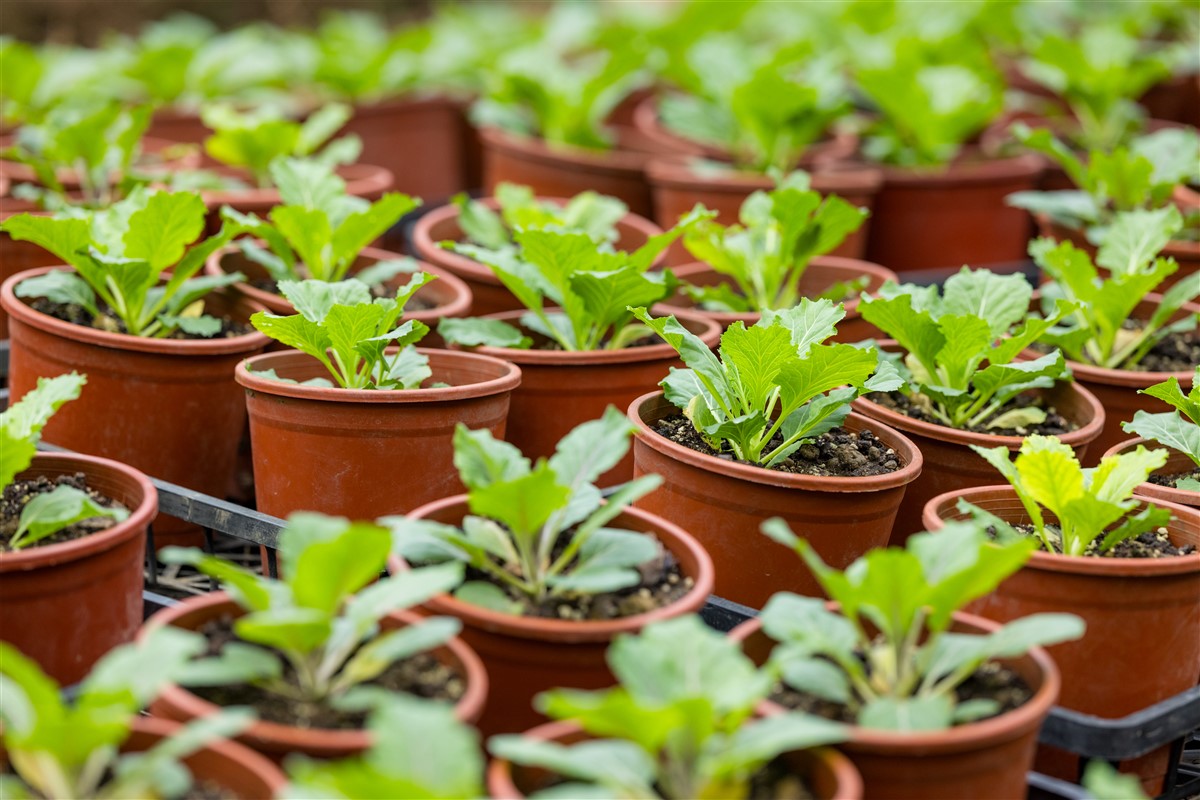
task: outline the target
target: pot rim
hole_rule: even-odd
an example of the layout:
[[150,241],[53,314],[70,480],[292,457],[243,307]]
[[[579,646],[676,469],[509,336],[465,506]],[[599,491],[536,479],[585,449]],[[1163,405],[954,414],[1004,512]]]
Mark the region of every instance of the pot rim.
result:
[[[63,321],[33,309],[15,295],[15,287],[25,280],[54,271],[75,271],[72,267],[63,265],[29,269],[10,276],[0,287],[0,305],[9,313],[10,317],[45,333],[89,345],[124,351],[182,357],[216,356],[252,352],[264,348],[270,340],[256,330],[230,337],[217,339],[161,339],[104,331]],[[257,304],[243,298],[236,304],[250,312],[262,310]]]
[[[931,167],[901,167],[883,164],[877,165],[882,172],[884,185],[889,186],[923,189],[947,188],[966,184],[973,185],[981,183],[1004,182],[1018,178],[1037,177],[1045,168],[1042,160],[1037,154],[1019,154],[997,158],[984,157],[978,160],[958,160],[949,164]],[[968,147],[963,153],[972,152]]]
[[[692,588],[670,604],[631,616],[608,620],[563,620],[505,614],[459,600],[447,593],[439,594],[422,604],[429,612],[457,617],[466,625],[515,638],[568,643],[605,642],[622,633],[635,632],[648,624],[697,611],[713,591],[715,573],[713,563],[708,553],[689,533],[666,519],[631,506],[621,512],[610,525],[618,525],[622,517],[630,516],[646,524],[663,547],[676,554],[683,552],[695,559],[699,567],[695,575],[684,575],[693,579]],[[459,494],[424,504],[405,515],[410,519],[423,519],[444,509],[461,506],[465,514],[467,510],[467,494]],[[400,555],[392,553],[387,567],[390,573],[412,568]]]
[[[386,192],[395,185],[395,177],[391,171],[383,167],[369,164],[354,163],[337,166],[336,172],[345,181],[347,195],[365,197]],[[251,186],[244,189],[203,190],[199,192],[210,213],[216,211],[222,205],[238,206],[252,205],[275,206],[282,202],[279,190],[275,187],[263,188]],[[244,178],[248,172],[239,168],[218,166],[209,169]]]
[[642,395],[633,401],[627,409],[627,416],[637,427],[635,439],[665,456],[694,468],[729,478],[795,490],[844,493],[851,494],[901,488],[917,479],[923,468],[923,456],[919,448],[900,432],[878,421],[854,412],[847,417],[846,423],[857,423],[857,429],[868,429],[903,458],[905,463],[896,471],[882,475],[846,477],[816,476],[788,473],[722,459],[687,448],[653,431],[642,417],[642,407],[661,398],[665,402],[665,393],[660,389]]
[[566,164],[576,171],[612,174],[616,173],[633,178],[639,178],[643,175],[645,164],[650,158],[649,154],[622,150],[616,147],[606,151],[593,151],[583,148],[565,145],[550,145],[540,137],[518,135],[493,126],[486,126],[477,129],[485,150],[489,148],[506,153],[510,156],[550,164]]
[[[701,171],[696,169],[695,162],[700,155],[677,155],[673,156],[655,156],[647,164],[645,170],[647,179],[653,187],[688,189],[706,188],[710,190],[746,192],[772,189],[775,184],[769,176],[730,167],[722,170]],[[832,162],[813,165],[809,170],[813,189],[825,194],[849,193],[856,192],[874,195],[884,183],[883,171],[875,165],[856,162]]]
[[[1137,487],[1137,492],[1157,502],[1165,501],[1183,506],[1200,507],[1200,493],[1192,492],[1174,487],[1144,482]],[[1173,453],[1178,453],[1186,459],[1186,455],[1172,447],[1139,436],[1119,442],[1103,453],[1102,457],[1120,454],[1126,450],[1134,448],[1139,445],[1152,445],[1152,449],[1164,449]]]
[[[263,353],[240,361],[235,368],[235,380],[247,390],[273,396],[332,403],[358,403],[396,405],[458,401],[494,395],[514,390],[521,383],[521,371],[518,365],[491,356],[465,352],[418,347],[416,351],[430,357],[435,378],[437,374],[437,360],[491,367],[498,375],[483,381],[455,386],[401,390],[366,390],[294,384],[262,377],[249,367],[265,363],[289,361],[316,361],[311,356],[294,349]],[[269,365],[263,369],[277,368]]]
[[[1049,231],[1059,239],[1065,239],[1078,247],[1080,239],[1085,239],[1085,231],[1060,223],[1048,214],[1041,212],[1033,213],[1035,221],[1040,229]],[[1179,239],[1171,239],[1160,252],[1161,256],[1174,257],[1185,262],[1194,262],[1200,258],[1200,243]],[[1187,263],[1180,263],[1177,271],[1166,280],[1187,276]],[[1177,187],[1176,196],[1181,196],[1178,191],[1187,187]],[[1191,268],[1194,273],[1196,268],[1193,263]],[[1088,246],[1095,248],[1089,241]]]
[[49,463],[61,464],[90,477],[107,471],[116,473],[135,482],[142,495],[141,500],[126,519],[106,529],[73,540],[11,552],[0,553],[0,574],[20,572],[48,568],[86,558],[111,549],[142,533],[158,513],[158,497],[156,489],[147,476],[130,466],[111,459],[77,453],[37,452],[27,469],[18,474],[17,480],[23,475],[36,474]]

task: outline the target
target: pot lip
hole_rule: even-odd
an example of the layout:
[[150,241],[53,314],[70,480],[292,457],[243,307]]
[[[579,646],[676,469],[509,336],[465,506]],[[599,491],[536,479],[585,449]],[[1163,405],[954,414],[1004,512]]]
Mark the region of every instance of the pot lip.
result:
[[548,144],[541,137],[517,135],[493,126],[487,126],[477,129],[485,149],[491,148],[511,155],[545,163],[561,164],[566,163],[576,170],[609,174],[616,173],[632,178],[640,178],[643,174],[645,165],[649,158],[649,154],[626,151],[615,148],[605,151],[592,151],[578,147]]
[[0,553],[0,574],[47,568],[89,557],[113,548],[136,536],[141,536],[158,512],[158,497],[156,489],[147,476],[130,466],[111,459],[77,453],[37,452],[27,469],[18,474],[36,473],[49,464],[58,463],[91,476],[107,471],[116,473],[136,482],[143,497],[136,508],[131,508],[129,517],[107,529],[73,540],[12,552]]
[[[64,265],[29,269],[10,276],[0,287],[0,305],[14,318],[45,333],[84,344],[118,350],[181,357],[214,356],[248,353],[264,348],[270,341],[265,335],[253,330],[237,336],[219,339],[174,340],[142,337],[104,331],[70,323],[34,310],[15,296],[15,287],[25,280],[54,271],[75,271],[71,267]],[[251,311],[263,310],[258,304],[243,299],[244,304]]]
[[[1188,275],[1186,262],[1194,262],[1200,259],[1200,242],[1173,239],[1168,241],[1160,254],[1169,257],[1174,257],[1181,261],[1179,270],[1167,279]],[[1077,245],[1080,239],[1086,240],[1084,231],[1061,223],[1044,212],[1037,212],[1033,214],[1035,221],[1040,228],[1053,232]],[[1179,190],[1192,191],[1181,186],[1176,188],[1176,197],[1182,197]],[[1194,263],[1190,269],[1195,270]],[[1089,243],[1089,247],[1095,247]]]
[[[1031,698],[1019,707],[994,717],[939,731],[912,733],[898,733],[849,725],[850,738],[841,746],[849,751],[864,750],[900,755],[918,751],[925,753],[948,753],[981,748],[1016,738],[1024,729],[1035,729],[1057,699],[1061,684],[1061,677],[1056,665],[1044,648],[1035,646],[1026,653],[1041,673],[1042,681]],[[988,632],[998,629],[1000,624],[979,616],[960,611],[953,614],[954,620]],[[756,617],[737,625],[729,635],[740,642],[761,630],[761,618]],[[764,701],[765,705],[778,713],[781,707],[770,701]]]
[[[663,547],[675,553],[686,552],[698,562],[697,574],[686,576],[694,579],[692,588],[672,603],[638,614],[611,620],[593,621],[573,621],[504,614],[458,600],[445,592],[423,603],[423,607],[434,613],[458,617],[467,625],[494,633],[522,639],[568,643],[605,642],[622,633],[635,632],[650,623],[697,611],[713,591],[715,573],[712,560],[707,552],[691,535],[672,522],[643,510],[629,506],[616,517],[631,516],[649,525]],[[444,509],[459,506],[467,510],[467,494],[460,494],[427,503],[406,515],[409,519],[421,519]],[[411,569],[403,558],[394,553],[389,557],[388,568],[389,573]]]
[[[1157,502],[1165,501],[1183,506],[1187,506],[1200,508],[1200,494],[1172,487],[1145,482],[1136,487],[1137,492]],[[1141,437],[1135,437],[1118,443],[1108,449],[1101,457],[1116,455],[1140,445],[1150,445],[1154,448],[1164,449],[1170,452],[1181,453],[1176,449],[1152,440]]]
[[[756,190],[768,190],[774,187],[774,181],[767,175],[730,168],[722,170],[702,171],[696,169],[694,162],[700,155],[653,156],[646,164],[645,173],[651,185],[670,188],[693,189],[707,187],[714,191],[748,192]],[[860,162],[833,162],[811,166],[809,170],[813,188],[825,193],[852,192],[875,194],[884,183],[884,173],[878,166]]]
[[359,403],[389,405],[405,405],[466,400],[510,392],[521,383],[521,370],[517,365],[486,355],[449,350],[426,348],[416,348],[418,352],[430,357],[432,361],[455,362],[489,367],[500,373],[496,376],[480,382],[446,387],[403,390],[366,390],[293,384],[257,376],[250,367],[268,363],[264,370],[281,366],[277,362],[310,360],[311,356],[294,349],[263,353],[240,361],[235,368],[235,380],[247,390],[273,396],[332,403]]
[[[458,277],[443,267],[418,259],[413,259],[420,270],[435,275],[438,280],[422,288],[418,292],[433,288],[435,292],[442,286],[447,287],[448,301],[422,311],[405,312],[404,318],[435,319],[461,316],[469,310],[472,300],[469,287]],[[236,290],[273,313],[292,314],[297,313],[282,295],[264,290],[243,281],[232,284]],[[228,274],[222,266],[223,257],[237,253],[238,249],[233,242],[211,254],[205,263],[204,272],[209,275],[220,276]],[[360,252],[360,256],[378,261],[407,258],[403,254],[374,247],[365,247]],[[354,278],[354,272],[346,276]]]
[[785,473],[756,466],[729,461],[686,448],[654,432],[641,416],[642,407],[665,396],[661,389],[644,394],[634,400],[627,409],[627,416],[637,427],[635,440],[673,460],[726,478],[796,490],[845,493],[849,494],[880,491],[904,487],[919,476],[923,468],[923,456],[919,448],[900,432],[878,421],[854,412],[847,417],[847,422],[858,423],[858,429],[868,428],[883,442],[897,451],[906,461],[900,469],[883,475],[852,477],[814,476]]
[[[0,158],[0,176],[13,183],[40,182],[31,168],[21,162]],[[143,136],[140,140],[140,155],[160,153],[170,148],[188,143],[156,136]],[[80,183],[78,171],[70,167],[58,170],[57,178],[72,193],[79,191]],[[195,166],[194,158],[189,153],[181,157],[154,166],[166,169],[191,168]],[[9,132],[0,134],[0,148],[6,148],[14,143],[17,138],[15,127]]]
[[[1146,578],[1170,575],[1200,573],[1200,551],[1189,555],[1147,559],[1122,559],[1064,555],[1036,550],[1022,569],[1032,568],[1044,572],[1117,578]],[[937,510],[960,498],[969,501],[980,496],[999,493],[1012,496],[1017,503],[1015,490],[1008,484],[996,484],[946,492],[930,499],[923,510],[923,523],[940,525],[943,521]],[[1191,518],[1200,529],[1200,510],[1168,501],[1145,496],[1135,491],[1132,499],[1170,510],[1175,517]],[[1174,520],[1167,526],[1169,531],[1177,524]]]
[[[364,750],[371,745],[370,733],[364,728],[352,730],[342,729],[303,728],[261,720],[257,720],[238,736],[285,745],[290,749],[319,748],[327,750]],[[455,716],[462,721],[473,721],[481,713],[488,691],[488,677],[477,654],[457,635],[440,646],[449,650],[462,666],[466,685],[464,695],[454,704]],[[227,592],[221,591],[192,597],[157,612],[147,620],[137,634],[137,640],[142,641],[152,630],[171,625],[183,615],[216,607],[227,607],[234,612],[241,609]],[[169,683],[152,703],[164,703],[194,719],[218,712],[222,707],[203,699],[177,683]],[[386,618],[408,625],[424,621],[425,616],[410,610],[391,612]]]
[[[273,793],[277,794],[282,791],[288,782],[281,769],[263,755],[232,739],[216,739],[206,743],[202,750],[208,750],[231,762],[235,762],[241,767],[254,774],[270,787]],[[147,734],[165,739],[170,737],[183,727],[183,724],[172,720],[148,716],[135,716],[131,728],[131,733]]]
[[712,158],[728,156],[721,148],[681,136],[662,124],[659,112],[660,97],[656,94],[650,94],[639,102],[633,109],[632,120],[634,128],[647,137],[665,147],[669,145],[678,155]]
[[[338,166],[336,172],[345,181],[347,195],[364,196],[385,192],[395,184],[395,176],[391,171],[381,166],[357,163]],[[249,187],[244,189],[201,190],[200,194],[210,212],[226,204],[236,207],[240,205],[254,205],[273,206],[282,202],[278,188]],[[218,166],[211,169],[241,176],[245,174],[243,170]]]
[[1034,178],[1044,170],[1044,163],[1038,155],[1027,153],[997,158],[985,158],[974,161],[959,161],[937,167],[923,168],[901,167],[883,164],[878,165],[882,172],[884,185],[931,189],[986,182],[1002,182],[1017,178]]

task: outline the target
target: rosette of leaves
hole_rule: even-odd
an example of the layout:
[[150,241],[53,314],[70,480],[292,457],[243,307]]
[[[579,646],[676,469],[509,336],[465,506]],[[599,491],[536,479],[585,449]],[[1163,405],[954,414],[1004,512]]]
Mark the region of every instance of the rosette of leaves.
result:
[[459,423],[454,436],[454,461],[467,491],[468,514],[460,526],[394,516],[380,521],[392,527],[397,552],[412,563],[458,561],[485,574],[488,580],[468,580],[453,593],[459,600],[506,613],[522,613],[521,597],[540,602],[546,598],[605,593],[636,585],[642,580],[636,568],[660,555],[661,546],[651,535],[606,526],[632,503],[662,483],[658,475],[645,475],[620,487],[604,501],[594,482],[626,456],[634,427],[621,412],[610,406],[601,419],[582,423],[560,440],[554,455],[532,464],[518,449],[483,430],[472,431]]
[[[800,301],[799,284],[812,258],[830,252],[861,226],[869,212],[833,195],[824,197],[811,188],[808,173],[794,172],[786,177],[777,175],[775,190],[754,192],[743,202],[739,214],[740,224],[725,226],[711,219],[698,222],[684,237],[684,245],[694,257],[733,280],[737,290],[725,283],[712,287],[684,285],[686,293],[705,308],[713,311],[758,312],[790,308]],[[819,295],[837,301],[865,287],[865,278],[856,282],[837,282]]]
[[[482,202],[470,199],[467,195],[457,195],[451,200],[459,209],[458,223],[470,244],[493,251],[517,250],[514,233],[523,229],[549,229],[586,233],[597,245],[614,243],[619,235],[616,225],[628,212],[628,207],[621,200],[589,191],[582,192],[563,204],[538,200],[530,187],[509,183],[500,183],[495,187],[494,196],[499,205],[499,212],[493,211]],[[443,242],[442,247],[455,250],[456,242]]]
[[[1161,400],[1173,407],[1175,411],[1160,413],[1152,413],[1142,410],[1136,412],[1132,421],[1122,423],[1123,430],[1182,452],[1200,469],[1200,366],[1198,366],[1189,393],[1184,393],[1177,378],[1173,376],[1163,382],[1138,392]],[[1184,477],[1175,481],[1175,488],[1187,491],[1200,492],[1200,480]]]
[[[1103,555],[1120,543],[1167,524],[1171,518],[1169,510],[1148,504],[1140,511],[1133,513],[1139,504],[1132,496],[1138,485],[1145,482],[1151,473],[1165,464],[1168,456],[1167,450],[1148,450],[1140,444],[1135,451],[1104,457],[1096,468],[1082,468],[1073,450],[1055,437],[1035,435],[1025,438],[1015,459],[1010,462],[1010,451],[1004,447],[990,449],[972,445],[972,449],[994,466],[1013,487],[1031,521],[1037,539],[1046,551],[1070,556]],[[1006,523],[962,500],[959,509],[972,511],[1002,533],[1017,535]],[[1055,523],[1047,522],[1047,512],[1053,516]]]
[[661,383],[666,399],[680,409],[711,448],[768,468],[787,458],[805,442],[838,426],[850,413],[850,402],[863,392],[896,390],[903,381],[889,361],[881,362],[875,349],[846,344],[822,344],[834,334],[845,309],[829,300],[803,300],[792,309],[764,312],[760,321],[749,327],[739,321],[730,326],[721,337],[719,357],[673,317],[652,319],[642,307],[633,312],[678,351],[687,369],[673,368]]
[[[29,467],[35,454],[41,431],[59,407],[70,400],[78,399],[87,377],[73,372],[53,378],[38,378],[37,387],[0,413],[0,489],[6,489],[14,482],[15,476]],[[130,512],[118,503],[108,507],[99,505],[85,491],[63,484],[46,493],[35,495],[21,509],[15,530],[7,540],[8,549],[18,550],[29,546],[65,528],[88,519],[106,517],[118,522],[127,518]]]
[[97,327],[106,326],[114,316],[120,323],[108,328],[135,336],[163,338],[179,332],[197,337],[214,337],[222,330],[222,320],[204,313],[204,298],[212,291],[245,279],[241,273],[195,277],[211,254],[227,244],[240,230],[226,222],[218,234],[200,239],[205,230],[206,206],[196,193],[153,191],[140,187],[125,199],[105,209],[50,216],[19,214],[0,223],[0,228],[17,241],[31,241],[75,268],[75,272],[56,270],[21,282],[14,291],[19,298],[43,297],[55,303],[79,305],[92,316]]
[[[262,266],[276,283],[307,279],[336,282],[343,280],[364,249],[390,229],[402,216],[420,205],[420,200],[401,193],[387,193],[374,202],[347,194],[345,181],[335,173],[333,165],[310,159],[277,158],[268,167],[272,182],[280,193],[282,203],[270,209],[267,220],[226,207],[221,211],[224,218],[236,224],[247,234],[266,241],[266,250],[250,239],[240,239],[237,244],[247,258]],[[413,259],[392,259],[377,262],[357,272],[355,277],[370,286],[381,285],[400,273],[413,271]]]
[[775,517],[762,525],[766,536],[797,551],[837,609],[832,611],[822,599],[780,592],[769,600],[760,617],[764,632],[777,642],[768,665],[788,688],[843,706],[857,725],[867,728],[903,732],[940,730],[997,714],[1001,708],[996,700],[982,697],[959,702],[954,690],[985,664],[995,659],[1021,656],[1031,648],[1077,639],[1084,631],[1084,622],[1076,615],[1056,613],[1036,614],[1009,622],[994,632],[978,634],[951,631],[954,614],[973,600],[986,595],[1023,565],[1036,545],[1027,539],[993,543],[979,522],[947,522],[939,532],[910,536],[904,548],[873,549],[842,571],[827,566],[808,543],[794,535],[784,520]]
[[552,718],[574,721],[595,738],[568,745],[516,735],[493,736],[488,743],[493,754],[517,764],[544,768],[569,781],[529,796],[533,798],[654,798],[747,797],[753,776],[776,757],[789,752],[841,742],[849,737],[846,728],[839,724],[795,712],[755,719],[754,707],[768,696],[773,678],[743,654],[738,643],[707,627],[697,616],[686,616],[649,625],[639,634],[618,636],[606,656],[618,686],[596,691],[554,689],[536,697],[537,708]]
[[[313,280],[280,282],[279,290],[298,312],[287,317],[260,310],[251,316],[251,324],[265,335],[321,361],[341,389],[417,389],[432,374],[427,357],[413,347],[428,331],[428,326],[417,320],[400,321],[407,301],[434,276],[419,271],[393,297],[373,298],[368,285],[357,279],[334,282]],[[331,387],[332,383],[324,379],[311,379],[308,384]],[[285,381],[269,370],[258,374]]]
[[1016,361],[1019,354],[1073,309],[1070,303],[1061,302],[1047,319],[1027,313],[1033,290],[1022,274],[998,275],[984,269],[964,269],[947,279],[940,294],[937,288],[887,282],[876,297],[864,296],[859,307],[862,317],[896,340],[905,352],[901,364],[906,386],[901,391],[942,424],[961,429],[1022,428],[1044,422],[1047,412],[1035,406],[1006,408],[1019,394],[1034,388],[1048,388],[1071,377],[1062,353],[1057,350],[1030,361]]
[[[714,214],[698,206],[668,232],[654,236],[632,253],[614,250],[606,244],[597,244],[589,234],[554,227],[518,229],[512,236],[517,247],[492,250],[474,245],[457,243],[452,249],[490,267],[504,286],[529,310],[519,320],[523,327],[552,341],[556,347],[569,351],[615,350],[628,347],[653,333],[634,319],[630,307],[649,306],[672,295],[678,284],[671,271],[650,269],[657,257],[698,221]],[[482,345],[523,349],[533,347],[533,340],[516,327],[500,320],[444,318],[437,330],[447,342],[469,347]]]
[[282,579],[269,578],[193,548],[166,547],[158,556],[164,563],[187,564],[218,580],[245,614],[233,621],[235,640],[225,645],[217,656],[189,663],[176,682],[186,686],[221,686],[246,683],[295,702],[326,704],[335,707],[354,688],[370,682],[395,663],[442,645],[459,631],[461,624],[454,618],[433,617],[417,624],[382,630],[379,622],[391,613],[409,608],[457,585],[463,578],[459,564],[443,564],[380,579],[391,548],[391,534],[381,526],[308,512],[292,513],[277,540]]
[[1200,293],[1200,281],[1181,280],[1166,290],[1151,315],[1136,328],[1125,327],[1140,303],[1180,267],[1174,258],[1163,258],[1158,255],[1183,224],[1177,208],[1170,206],[1158,210],[1124,212],[1115,216],[1094,259],[1070,243],[1043,237],[1030,242],[1029,255],[1053,281],[1043,287],[1043,303],[1062,297],[1074,304],[1076,309],[1059,324],[1039,333],[1036,340],[1063,350],[1072,360],[1112,369],[1134,369],[1153,346],[1172,333],[1196,330],[1200,314],[1187,312],[1175,323],[1170,319]]
[[0,717],[7,769],[0,777],[0,795],[17,800],[40,798],[70,798],[74,800],[103,800],[107,798],[154,797],[169,800],[186,796],[194,778],[181,760],[211,743],[238,734],[250,724],[254,715],[243,709],[232,709],[197,719],[143,752],[119,753],[140,710],[181,674],[189,660],[203,652],[204,642],[201,636],[174,628],[163,628],[150,633],[136,643],[119,646],[101,659],[68,700],[60,687],[33,662],[7,643],[0,641]]
[[109,37],[105,43],[110,49],[120,49],[130,56],[122,75],[135,84],[130,93],[157,106],[188,105],[188,97],[232,97],[236,92],[235,87],[198,86],[195,78],[190,75],[193,61],[205,47],[222,36],[217,26],[207,19],[188,13],[175,13],[147,24],[134,37]]

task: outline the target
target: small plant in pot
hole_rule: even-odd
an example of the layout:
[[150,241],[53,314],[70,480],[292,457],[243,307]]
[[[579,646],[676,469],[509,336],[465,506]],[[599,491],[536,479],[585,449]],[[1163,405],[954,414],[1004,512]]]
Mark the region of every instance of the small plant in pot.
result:
[[[491,737],[488,747],[498,759],[489,768],[489,788],[496,797],[607,797],[688,798],[706,797],[859,796],[858,778],[842,757],[817,748],[845,740],[845,726],[799,713],[756,718],[754,711],[770,690],[771,678],[740,651],[736,643],[708,628],[697,616],[689,616],[648,626],[640,634],[619,636],[608,650],[608,660],[619,684],[600,691],[557,689],[539,694],[536,705],[556,721],[522,734]],[[539,782],[530,767],[544,771]]]
[[1163,401],[1173,408],[1171,412],[1153,413],[1138,409],[1131,422],[1122,423],[1122,430],[1142,438],[1118,445],[1104,455],[1113,455],[1148,442],[1154,442],[1169,448],[1167,465],[1149,476],[1148,481],[1137,489],[1141,494],[1151,497],[1194,506],[1200,505],[1200,374],[1194,374],[1192,387],[1186,395],[1174,376],[1141,392]]
[[661,519],[632,510],[628,504],[656,486],[659,478],[649,475],[620,487],[605,500],[594,482],[627,452],[632,427],[617,410],[610,407],[602,418],[581,424],[561,440],[553,456],[532,462],[511,444],[460,425],[455,435],[455,463],[469,492],[421,507],[408,518],[389,518],[399,558],[390,565],[393,572],[408,568],[407,563],[464,562],[469,578],[450,596],[435,597],[424,605],[428,610],[456,615],[465,623],[464,637],[481,653],[493,680],[508,687],[504,697],[496,698],[480,726],[484,731],[517,730],[534,719],[530,703],[534,694],[565,680],[559,664],[565,659],[573,665],[570,680],[582,689],[604,686],[611,678],[603,663],[603,648],[618,633],[638,630],[649,621],[687,614],[700,606],[712,587],[712,564],[702,549],[685,533]]
[[227,592],[195,598],[158,614],[147,631],[181,628],[197,631],[207,637],[207,658],[190,662],[158,696],[153,705],[154,713],[181,720],[206,716],[216,706],[251,705],[262,720],[244,732],[243,741],[276,759],[291,750],[318,756],[347,755],[366,749],[369,739],[362,729],[366,709],[351,696],[356,686],[407,692],[455,704],[458,716],[471,721],[480,713],[488,687],[476,660],[461,644],[452,641],[461,624],[445,616],[425,619],[406,610],[461,582],[463,569],[452,563],[379,579],[391,548],[391,534],[381,526],[305,512],[292,515],[279,537],[280,579],[266,578],[196,549],[171,548],[161,553],[165,562],[189,564],[222,582]]

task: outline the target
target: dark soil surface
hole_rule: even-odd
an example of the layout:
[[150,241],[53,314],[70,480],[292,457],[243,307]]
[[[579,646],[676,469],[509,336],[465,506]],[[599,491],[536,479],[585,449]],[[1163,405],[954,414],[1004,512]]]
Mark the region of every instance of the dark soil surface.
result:
[[237,794],[228,790],[211,780],[195,781],[191,787],[179,800],[237,800]]
[[[1130,371],[1159,372],[1171,372],[1190,371],[1200,364],[1200,331],[1184,331],[1170,334],[1154,345],[1138,363],[1124,368]],[[1144,324],[1136,320],[1127,320],[1122,327],[1127,330],[1140,330]],[[1040,343],[1036,343],[1030,347],[1039,352],[1049,352],[1052,348]]]
[[[124,323],[101,305],[101,316],[95,317],[81,305],[55,303],[45,298],[36,298],[29,305],[36,311],[69,323],[113,333],[127,333]],[[239,322],[229,317],[221,317],[222,329],[216,336],[208,337],[192,335],[179,330],[164,338],[180,340],[200,340],[235,337],[251,332],[255,329],[248,323]]]
[[[405,312],[427,311],[437,307],[434,303],[426,299],[419,292],[409,299],[405,306]],[[273,294],[283,296],[278,288],[277,282],[268,278],[248,281],[250,285],[257,289]],[[395,291],[385,285],[377,285],[370,286],[372,296],[376,298],[390,298],[395,296]]]
[[783,758],[776,758],[750,777],[747,800],[814,800],[816,796],[809,788],[804,780],[790,771]]
[[[17,530],[22,509],[35,496],[51,492],[59,485],[69,485],[86,492],[100,505],[111,507],[117,505],[114,500],[88,487],[83,472],[72,475],[63,475],[51,480],[43,476],[27,480],[20,480],[5,488],[0,499],[0,552],[13,552],[8,543]],[[94,517],[75,524],[31,544],[28,548],[40,547],[78,539],[111,527],[117,523],[113,519],[105,517]]]
[[[1057,413],[1053,406],[1046,406],[1044,398],[1034,395],[1020,395],[999,409],[993,417],[1013,410],[1030,407],[1040,408],[1046,412],[1046,420],[1040,424],[1019,428],[988,428],[984,426],[976,426],[965,430],[983,434],[1009,436],[1024,436],[1037,434],[1058,436],[1076,430],[1079,426]],[[950,427],[930,413],[921,403],[921,399],[916,400],[898,391],[884,393],[880,392],[868,394],[867,398],[883,407],[922,422]],[[918,398],[925,399],[922,394]]]
[[[769,468],[780,472],[823,477],[862,477],[886,474],[899,470],[902,466],[899,456],[869,430],[850,432],[840,428],[836,428],[803,444],[786,459]],[[674,414],[655,423],[653,427],[658,434],[692,450],[739,463],[749,463],[735,458],[731,453],[724,453],[713,450],[684,415]],[[777,434],[765,452],[782,443],[782,437]]]
[[1195,480],[1200,481],[1200,466],[1189,471],[1166,474],[1153,474],[1149,477],[1148,482],[1161,486],[1175,488],[1178,481],[1189,478]]
[[[246,684],[225,686],[189,688],[193,693],[219,706],[247,705],[253,707],[261,720],[307,729],[362,729],[367,716],[366,712],[347,712],[331,708],[327,704],[304,702],[268,692],[260,688]],[[425,652],[394,664],[367,684],[426,698],[455,703],[466,691],[465,676]],[[227,616],[207,623],[198,630],[209,639],[206,656],[218,655],[225,645],[238,639],[233,631],[233,618]],[[294,685],[294,673],[290,667],[285,667],[284,678]]]
[[[1197,551],[1194,545],[1178,547],[1172,544],[1165,528],[1160,528],[1154,531],[1148,531],[1136,537],[1122,541],[1106,552],[1100,553],[1096,551],[1104,537],[1099,537],[1085,550],[1084,557],[1135,559],[1160,558],[1189,555]],[[1045,546],[1037,536],[1035,528],[1031,524],[1013,525],[1018,533],[1037,538],[1040,550],[1045,551]],[[1057,535],[1058,529],[1055,525],[1047,524],[1047,529]],[[1055,552],[1061,554],[1061,547],[1056,546]]]

